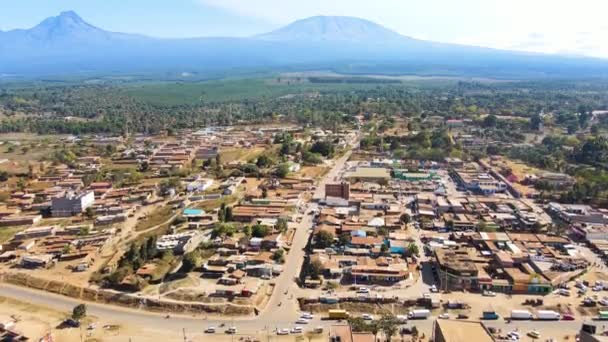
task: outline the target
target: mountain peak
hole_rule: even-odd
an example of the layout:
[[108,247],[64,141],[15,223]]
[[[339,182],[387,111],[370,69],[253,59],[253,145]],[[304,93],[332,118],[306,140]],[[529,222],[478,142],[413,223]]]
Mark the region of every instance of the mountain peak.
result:
[[38,31],[41,33],[56,35],[63,35],[85,31],[100,30],[86,22],[74,11],[65,11],[56,16],[47,18],[35,27],[32,29]]
[[84,21],[76,12],[72,10],[67,10],[69,11],[64,11],[60,12],[59,16],[56,17],[63,19],[64,20],[72,20],[78,22],[83,22],[84,24]]
[[296,21],[280,29],[254,37],[263,40],[286,41],[335,41],[358,42],[389,42],[400,41],[408,38],[369,20],[355,17],[339,16],[315,16]]

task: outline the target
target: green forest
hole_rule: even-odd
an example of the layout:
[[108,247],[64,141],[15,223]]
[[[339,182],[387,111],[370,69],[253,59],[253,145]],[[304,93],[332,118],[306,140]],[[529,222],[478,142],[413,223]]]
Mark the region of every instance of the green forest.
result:
[[541,112],[558,112],[570,126],[574,126],[572,116],[582,108],[604,109],[608,101],[608,82],[476,82],[436,80],[389,83],[347,79],[343,81],[322,80],[297,77],[284,78],[277,77],[270,79],[250,79],[211,81],[198,83],[142,82],[124,83],[60,85],[40,83],[28,86],[11,85],[0,88],[0,132],[66,133],[73,134],[96,133],[120,134],[128,121],[131,132],[154,133],[168,130],[243,123],[251,124],[278,121],[332,128],[342,123],[352,121],[352,114],[375,113],[389,117],[417,118],[437,115],[447,119],[475,118],[483,114],[516,116],[529,119]]

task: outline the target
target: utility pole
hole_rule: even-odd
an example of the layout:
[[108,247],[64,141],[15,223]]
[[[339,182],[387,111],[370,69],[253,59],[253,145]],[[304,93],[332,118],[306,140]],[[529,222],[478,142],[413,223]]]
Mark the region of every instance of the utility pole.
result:
[[185,329],[184,327],[183,330],[183,336],[184,342],[188,341],[187,340]]

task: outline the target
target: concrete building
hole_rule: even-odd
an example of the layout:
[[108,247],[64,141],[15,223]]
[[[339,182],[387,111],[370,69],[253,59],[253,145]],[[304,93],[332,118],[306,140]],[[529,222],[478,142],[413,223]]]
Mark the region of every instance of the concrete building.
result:
[[495,193],[504,192],[508,189],[505,183],[497,180],[488,173],[476,171],[472,172],[462,171],[453,171],[452,175],[456,181],[464,188],[467,190],[485,195],[490,195]]
[[608,341],[608,336],[602,336],[602,330],[597,323],[590,322],[584,322],[579,333],[579,342],[601,342]]
[[387,182],[391,179],[390,171],[385,168],[363,167],[359,167],[354,171],[347,173],[344,178],[352,182],[373,182],[380,183]]
[[369,332],[353,332],[349,324],[342,324],[340,325],[334,325],[330,327],[330,333],[329,341],[334,342],[374,342],[375,338],[373,334]]
[[65,196],[61,197],[57,197],[52,199],[51,209],[53,217],[67,217],[77,215],[85,211],[88,207],[92,206],[95,200],[94,191],[87,191],[78,193],[68,192]]
[[404,180],[410,182],[416,182],[431,181],[439,179],[439,178],[435,172],[409,172],[402,170],[394,170],[394,177],[398,179]]
[[213,180],[209,179],[199,179],[197,180],[192,182],[188,184],[186,188],[188,192],[200,192],[204,191],[208,189],[212,186],[213,182]]
[[436,320],[434,324],[432,340],[436,342],[462,341],[475,342],[490,342],[494,341],[492,336],[482,323],[477,321],[453,320]]
[[341,198],[347,200],[349,200],[350,196],[350,184],[348,183],[342,183],[338,184],[326,184],[325,187],[325,191],[326,197],[334,197]]
[[38,268],[48,268],[53,265],[54,260],[54,256],[51,254],[47,254],[29,255],[30,254],[21,256],[20,267],[33,269]]
[[204,240],[204,236],[202,233],[194,231],[190,231],[188,232],[173,234],[164,235],[159,238],[156,243],[156,248],[160,251],[170,250],[177,254],[183,254],[188,253],[195,249]]

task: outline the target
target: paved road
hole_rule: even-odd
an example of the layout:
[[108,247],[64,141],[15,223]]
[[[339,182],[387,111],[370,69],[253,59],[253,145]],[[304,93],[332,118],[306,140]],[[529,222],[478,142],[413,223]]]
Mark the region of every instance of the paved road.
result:
[[[313,215],[309,214],[310,210],[315,207],[317,203],[307,203],[305,215],[297,227],[293,242],[281,275],[275,279],[275,289],[267,305],[257,317],[233,319],[206,319],[187,316],[172,315],[168,320],[164,315],[110,305],[94,303],[87,303],[89,313],[106,322],[115,323],[128,322],[135,326],[148,327],[178,331],[182,329],[200,332],[209,326],[234,325],[238,327],[240,334],[258,334],[272,331],[276,328],[283,328],[292,327],[299,316],[299,307],[294,292],[299,291],[294,280],[299,274],[305,254],[305,249],[313,223]],[[0,284],[0,295],[64,311],[69,311],[81,301],[46,292],[23,288],[5,284]],[[349,151],[335,162],[333,167],[319,183],[314,195],[324,197],[324,185],[332,179],[343,167],[351,152]],[[320,325],[327,326],[332,322],[321,321],[317,318],[309,323],[311,327]]]
[[[297,301],[297,297],[300,292],[295,281],[300,274],[301,268],[305,255],[305,248],[309,238],[310,231],[313,227],[313,220],[314,216],[310,214],[311,210],[316,207],[316,203],[306,203],[305,208],[305,213],[299,225],[297,226],[290,251],[288,255],[281,274],[275,281],[276,285],[272,296],[269,302],[258,317],[258,321],[263,322],[265,327],[272,322],[295,322],[299,317],[299,305]],[[323,198],[325,194],[325,184],[330,181],[336,174],[342,170],[351,153],[349,150],[345,155],[338,159],[334,164],[332,168],[320,181],[314,194],[314,198]]]
[[[105,323],[123,324],[128,321],[131,326],[150,327],[162,330],[180,332],[184,329],[191,333],[202,333],[207,327],[212,326],[218,327],[222,324],[236,326],[240,335],[256,335],[268,333],[273,334],[274,327],[283,328],[289,328],[295,326],[294,321],[291,317],[277,318],[270,322],[266,321],[272,316],[270,315],[247,319],[231,320],[227,319],[221,320],[199,318],[194,317],[173,315],[169,320],[160,315],[138,310],[128,309],[115,306],[92,303],[87,303],[87,310],[89,315],[96,316]],[[501,329],[505,332],[517,329],[525,333],[537,328],[546,338],[553,337],[559,339],[567,334],[573,334],[580,329],[582,321],[539,322],[535,321],[522,321],[507,323],[502,320],[484,322],[487,326]],[[45,292],[28,289],[0,283],[0,296],[10,297],[63,311],[70,311],[79,301],[66,297]],[[410,321],[406,326],[410,327],[414,325],[421,331],[429,334],[433,325],[433,320],[424,320]],[[316,318],[308,325],[311,327],[324,326],[328,332],[329,326],[336,322],[322,321]]]
[[[256,317],[232,319],[206,319],[198,317],[175,315],[168,319],[164,315],[110,305],[94,303],[87,303],[89,314],[97,317],[105,323],[123,324],[128,321],[130,325],[178,332],[184,329],[189,332],[201,333],[207,326],[233,325],[237,327],[240,334],[257,334],[272,333],[275,328],[292,328],[299,315],[299,308],[296,300],[299,290],[294,280],[299,274],[305,254],[304,249],[308,240],[313,218],[308,212],[317,205],[314,203],[307,203],[304,217],[297,227],[293,242],[281,275],[275,279],[275,290],[264,310]],[[8,297],[63,311],[69,311],[81,301],[47,292],[33,290],[0,283],[0,296]],[[487,323],[486,325],[508,331],[518,329],[524,333],[533,329],[548,330],[542,336],[559,338],[567,333],[572,333],[580,329],[581,321],[545,322],[518,322],[508,323],[501,320]],[[344,156],[335,161],[334,166],[319,183],[313,198],[324,198],[324,185],[332,181],[343,168],[351,152],[347,152]],[[427,334],[431,331],[433,320],[411,321],[407,326],[414,325]],[[318,317],[310,322],[309,327],[321,326],[328,327],[335,322],[321,321]],[[420,280],[412,287],[418,292],[428,292],[428,284]],[[422,245],[418,246],[422,253]]]

